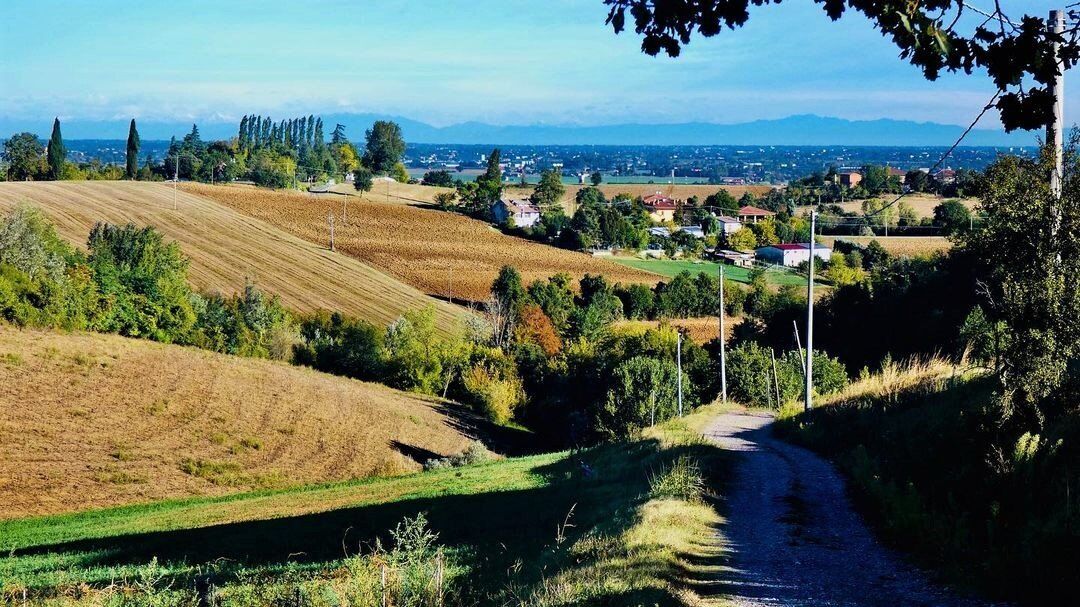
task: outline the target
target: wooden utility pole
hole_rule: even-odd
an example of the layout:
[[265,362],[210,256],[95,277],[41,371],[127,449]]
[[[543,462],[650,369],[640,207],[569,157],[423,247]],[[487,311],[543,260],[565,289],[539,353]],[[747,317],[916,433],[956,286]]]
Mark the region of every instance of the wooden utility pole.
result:
[[[1060,198],[1062,189],[1063,169],[1064,92],[1064,76],[1065,64],[1060,58],[1060,40],[1064,32],[1065,24],[1065,10],[1051,10],[1048,19],[1049,29],[1054,38],[1052,45],[1058,73],[1051,84],[1051,93],[1053,97],[1053,120],[1047,127],[1047,142],[1053,144],[1054,164],[1050,178],[1050,185],[1051,191],[1055,198]],[[1055,235],[1060,220],[1060,216],[1055,216]]]
[[724,290],[724,279],[723,262],[719,266],[719,309],[718,313],[719,319],[720,364],[722,403],[727,404],[726,364],[726,352],[725,313]]
[[805,409],[809,410],[812,406],[812,397],[813,385],[812,381],[813,365],[813,315],[814,297],[813,292],[814,270],[816,251],[816,245],[814,237],[816,224],[816,210],[811,210],[810,216],[811,220],[811,236],[809,244],[810,251],[808,269],[808,278],[807,325],[805,381]]
[[334,217],[331,211],[328,215],[329,230],[330,240],[330,250],[333,251],[335,250],[334,235]]

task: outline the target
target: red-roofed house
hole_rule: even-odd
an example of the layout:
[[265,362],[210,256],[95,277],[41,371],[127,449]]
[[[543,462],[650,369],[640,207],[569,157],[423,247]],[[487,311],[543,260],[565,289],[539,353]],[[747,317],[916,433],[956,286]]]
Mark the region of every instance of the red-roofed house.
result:
[[663,222],[674,221],[675,214],[677,207],[677,201],[658,192],[654,194],[643,197],[642,201],[651,218],[656,222]]
[[744,223],[756,223],[759,221],[766,219],[775,215],[775,213],[771,211],[748,205],[740,208],[738,212],[738,219]]

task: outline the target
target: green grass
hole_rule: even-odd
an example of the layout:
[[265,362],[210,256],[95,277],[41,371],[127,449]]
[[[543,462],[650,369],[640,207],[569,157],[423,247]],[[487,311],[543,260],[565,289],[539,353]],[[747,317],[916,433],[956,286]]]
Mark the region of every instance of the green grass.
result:
[[[711,261],[704,261],[657,259],[645,259],[626,257],[612,257],[612,261],[634,268],[650,272],[671,278],[684,271],[688,271],[692,273],[707,273],[713,276],[717,276],[719,263]],[[779,270],[771,270],[766,272],[766,278],[769,283],[779,286],[788,285],[806,285],[806,279],[791,272]],[[748,284],[750,280],[750,269],[736,266],[725,265],[724,272],[726,278],[734,281]]]
[[[367,553],[401,521],[423,513],[456,571],[451,604],[496,603],[548,604],[566,602],[681,604],[677,579],[704,573],[719,548],[688,565],[684,556],[700,549],[719,521],[711,503],[677,499],[670,494],[650,497],[650,482],[689,463],[715,486],[716,474],[724,470],[719,450],[703,442],[690,420],[671,423],[637,441],[599,447],[576,453],[550,453],[395,477],[246,493],[222,497],[174,500],[71,514],[0,522],[0,597],[17,596],[25,587],[34,601],[61,604],[79,603],[87,588],[100,590],[119,580],[124,584],[150,576],[165,593],[190,592],[193,577],[209,571],[230,596],[244,596],[252,588],[338,583],[342,571],[355,565],[345,555]],[[264,605],[268,600],[249,598],[229,604]]]

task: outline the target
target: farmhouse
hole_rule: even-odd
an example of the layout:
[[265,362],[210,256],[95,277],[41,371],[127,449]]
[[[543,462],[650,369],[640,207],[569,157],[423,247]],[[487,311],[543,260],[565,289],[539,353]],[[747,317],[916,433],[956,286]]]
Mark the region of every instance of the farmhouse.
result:
[[850,188],[856,187],[862,180],[863,176],[859,171],[853,170],[843,170],[837,173],[837,180],[840,185]]
[[742,223],[739,219],[726,216],[717,216],[721,232],[726,235],[736,232],[742,228]]
[[540,209],[527,200],[501,199],[492,206],[491,211],[496,223],[502,224],[512,220],[514,227],[533,227],[540,219]]
[[766,219],[775,215],[775,213],[771,211],[748,205],[740,208],[738,212],[738,218],[741,223],[756,223],[762,220]]
[[[801,263],[809,261],[810,257],[810,245],[806,243],[793,243],[791,244],[779,244],[758,248],[755,253],[758,260],[768,263],[792,267],[797,266]],[[814,242],[815,256],[824,261],[830,261],[832,250],[825,246]]]
[[677,201],[656,191],[656,193],[643,198],[642,201],[652,220],[656,222],[664,222],[673,221],[677,207]]

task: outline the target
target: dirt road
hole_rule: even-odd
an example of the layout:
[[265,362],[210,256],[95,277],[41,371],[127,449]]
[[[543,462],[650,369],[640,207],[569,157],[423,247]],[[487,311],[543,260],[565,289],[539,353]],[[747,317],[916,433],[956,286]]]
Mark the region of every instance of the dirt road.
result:
[[842,478],[831,464],[810,452],[772,437],[770,417],[741,414],[726,414],[717,418],[706,431],[706,436],[726,449],[741,452],[727,499],[727,524],[724,529],[726,547],[731,556],[730,569],[716,586],[717,593],[739,607],[777,606],[920,606],[979,607],[991,604],[959,595],[930,581],[927,576],[878,542],[850,504]]

